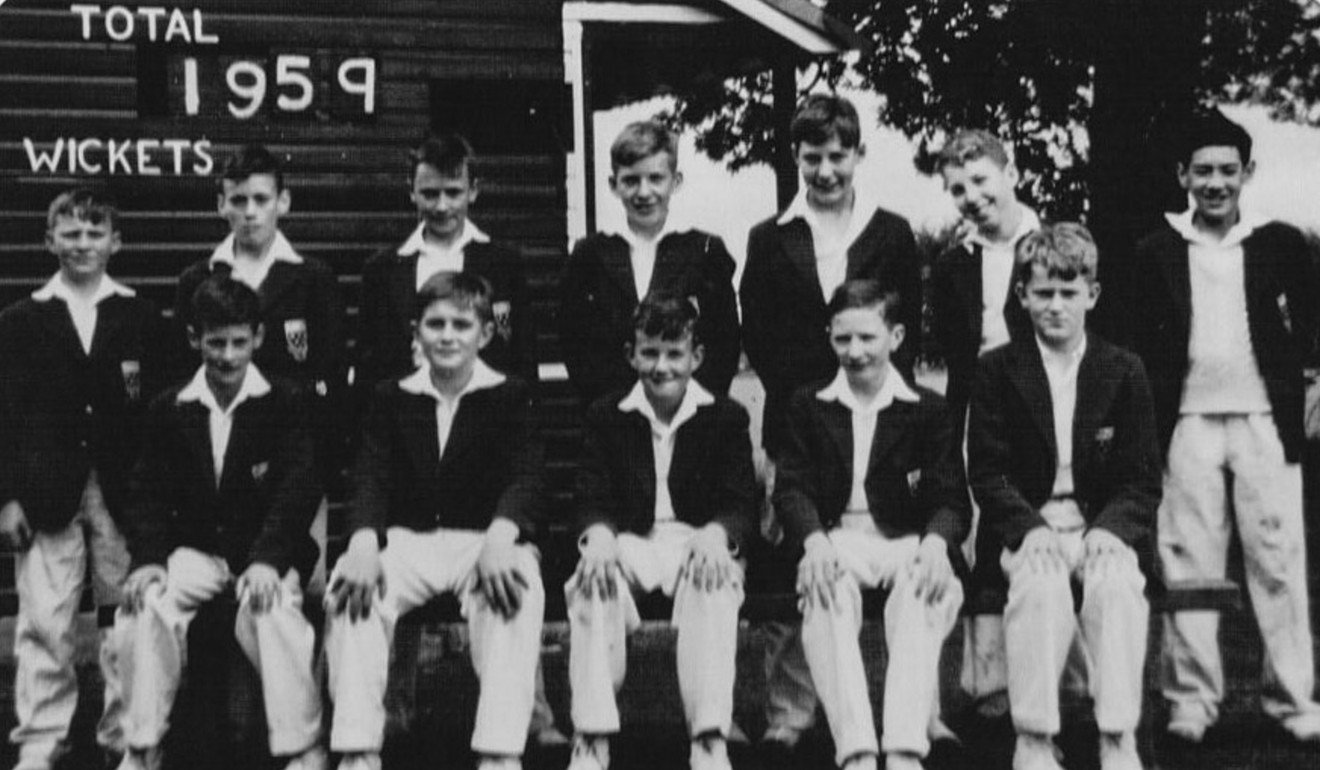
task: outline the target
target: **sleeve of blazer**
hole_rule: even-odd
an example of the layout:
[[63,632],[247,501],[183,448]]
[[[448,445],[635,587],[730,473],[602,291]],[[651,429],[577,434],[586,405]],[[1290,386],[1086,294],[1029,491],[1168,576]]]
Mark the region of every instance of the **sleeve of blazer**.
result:
[[283,422],[278,448],[272,467],[274,489],[262,528],[250,549],[250,561],[269,564],[282,575],[296,563],[300,543],[306,540],[308,531],[318,509],[321,496],[319,476],[313,464],[314,442],[305,400],[300,393],[291,391],[279,404],[283,414],[272,415]]
[[959,346],[958,327],[954,320],[959,313],[958,300],[951,273],[951,254],[946,252],[935,262],[931,273],[929,298],[930,312],[930,329],[934,342],[938,344],[946,366],[955,354]]
[[617,455],[610,437],[618,434],[620,426],[609,419],[612,407],[607,399],[595,402],[588,410],[584,419],[582,452],[575,478],[575,503],[576,511],[574,535],[580,535],[593,525],[602,524],[617,532],[618,528],[616,517],[623,507],[622,497],[611,469],[611,459]]
[[170,384],[171,368],[169,347],[163,342],[170,339],[170,328],[163,316],[152,302],[143,300],[144,324],[144,359],[142,363],[140,384],[141,390],[139,397],[142,403],[149,403]]
[[720,427],[720,445],[717,457],[720,466],[716,475],[719,482],[712,519],[723,526],[738,553],[748,554],[747,545],[755,530],[757,492],[747,412],[736,402],[728,401],[724,419]]
[[942,403],[937,407],[930,407],[923,430],[922,443],[924,455],[920,463],[925,477],[920,486],[923,506],[932,513],[925,532],[941,536],[951,548],[957,548],[969,535],[971,524],[971,512],[960,442],[955,438],[954,421],[948,417],[946,407]]
[[531,423],[531,407],[530,388],[520,381],[510,379],[510,397],[508,403],[501,406],[502,436],[509,448],[506,484],[498,499],[492,518],[506,518],[517,525],[523,538],[530,539],[536,536],[541,513],[544,489],[543,475],[544,455],[543,443]]
[[527,291],[522,253],[514,246],[505,246],[506,254],[510,300],[509,324],[510,328],[509,353],[512,372],[530,383],[536,382],[538,378],[536,343],[536,331],[532,323],[532,315],[529,311],[530,298]]
[[708,383],[713,392],[726,395],[737,370],[741,351],[737,301],[733,286],[734,262],[722,240],[718,236],[706,235],[702,257],[703,280],[706,285],[706,305],[701,308],[701,335],[704,340],[706,353],[702,368],[703,382]]
[[795,392],[789,405],[785,446],[777,467],[773,503],[787,533],[794,544],[800,544],[812,533],[823,529],[817,503],[820,498],[815,464],[821,461],[809,440],[814,419],[811,402],[814,396],[808,388]]
[[131,474],[129,484],[128,503],[123,517],[133,568],[149,565],[164,565],[178,538],[171,521],[181,501],[177,500],[175,482],[181,475],[177,464],[186,457],[176,439],[178,434],[173,391],[161,395],[151,404],[146,415],[143,448]]
[[346,382],[344,319],[344,308],[336,275],[326,264],[308,260],[307,264],[310,272],[310,305],[307,309],[310,334],[319,334],[320,340],[312,340],[311,354],[315,356],[312,366],[318,380],[324,382],[330,394],[340,393]]
[[592,262],[590,239],[584,239],[577,244],[569,258],[561,281],[559,319],[560,343],[570,381],[580,394],[589,395],[598,387],[598,373],[607,370],[609,365],[604,356],[622,356],[621,350],[604,351],[590,342],[600,336],[594,331],[602,321],[597,317],[593,307],[592,294],[595,289]]
[[774,266],[770,264],[774,247],[774,222],[765,222],[752,228],[749,235],[746,262],[740,286],[740,295],[742,310],[742,343],[752,367],[763,380],[771,383],[782,382],[785,378],[777,369],[777,352],[779,345],[776,334],[775,315],[780,311],[773,295],[772,272]]
[[898,217],[890,247],[891,253],[888,262],[887,279],[899,291],[902,302],[902,321],[905,327],[905,334],[902,346],[895,354],[896,364],[901,372],[910,379],[918,356],[921,352],[923,304],[923,290],[921,274],[921,264],[912,230],[906,219]]
[[1012,480],[1013,450],[1010,440],[1011,428],[1006,417],[1009,382],[1001,363],[992,353],[981,359],[974,381],[970,406],[968,437],[969,477],[973,493],[981,509],[983,525],[999,536],[1006,547],[1016,550],[1029,530],[1046,524],[1036,509],[1025,497]]
[[355,385],[360,386],[359,392],[370,393],[373,386],[381,377],[380,373],[384,368],[382,358],[388,354],[388,340],[391,327],[388,304],[386,299],[389,295],[387,264],[394,252],[388,249],[370,256],[363,267],[357,324]]
[[1107,469],[1114,493],[1092,521],[1092,526],[1106,529],[1131,546],[1149,538],[1162,493],[1161,466],[1156,435],[1153,401],[1143,366],[1134,356],[1123,356],[1130,363],[1124,373],[1121,391],[1113,412],[1116,416],[1114,445],[1110,450],[1112,459]]
[[388,523],[389,503],[394,480],[392,476],[395,435],[391,418],[394,407],[394,397],[399,388],[395,382],[381,382],[373,388],[367,412],[361,428],[361,439],[354,467],[352,497],[346,516],[346,532],[350,537],[362,528],[376,531],[379,542],[384,543]]
[[1298,342],[1305,366],[1313,366],[1320,362],[1320,351],[1317,347],[1320,328],[1316,298],[1320,296],[1320,277],[1317,273],[1316,264],[1311,256],[1310,249],[1300,231],[1288,227],[1290,246],[1286,251],[1289,262],[1287,274],[1289,278],[1285,285],[1288,291],[1287,308],[1293,328],[1293,333]]

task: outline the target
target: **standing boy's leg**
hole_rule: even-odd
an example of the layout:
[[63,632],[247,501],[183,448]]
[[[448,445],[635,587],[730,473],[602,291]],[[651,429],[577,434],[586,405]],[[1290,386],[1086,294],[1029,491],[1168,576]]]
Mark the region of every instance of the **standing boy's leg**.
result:
[[[84,491],[79,518],[84,531],[89,555],[89,571],[95,607],[117,607],[122,599],[122,588],[131,563],[126,541],[107,509],[98,480],[93,472]],[[104,681],[103,712],[97,727],[97,741],[100,746],[117,752],[124,749],[122,722],[125,707],[115,654],[116,646],[111,640],[112,628],[100,629],[100,647],[99,662]]]
[[[1179,419],[1170,444],[1161,505],[1158,510],[1158,551],[1166,581],[1224,578],[1230,531],[1225,473],[1227,432],[1224,417],[1185,414]],[[1199,740],[1206,727],[1218,720],[1218,706],[1224,695],[1224,678],[1218,642],[1219,613],[1214,611],[1197,611],[1165,614],[1161,672],[1164,697],[1172,706],[1170,730],[1184,737]]]

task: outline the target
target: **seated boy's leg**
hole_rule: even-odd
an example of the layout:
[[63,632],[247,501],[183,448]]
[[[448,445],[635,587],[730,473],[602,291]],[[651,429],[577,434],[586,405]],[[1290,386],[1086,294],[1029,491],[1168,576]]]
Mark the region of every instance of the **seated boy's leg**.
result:
[[10,734],[10,741],[20,745],[18,768],[45,768],[62,751],[76,706],[78,690],[73,661],[75,643],[73,626],[82,589],[85,566],[85,545],[81,528],[71,525],[57,532],[34,532],[32,543],[26,551],[18,554],[15,563],[15,580],[19,603],[14,646],[16,660],[15,703],[17,725]]
[[811,728],[815,721],[815,712],[819,701],[806,660],[802,642],[802,625],[797,622],[771,622],[763,625],[762,631],[765,645],[766,711],[767,729],[763,740],[782,743],[790,747],[795,746],[802,734]]
[[540,658],[545,597],[536,551],[527,546],[519,546],[520,571],[526,581],[519,608],[512,618],[506,618],[490,607],[469,581],[485,537],[478,533],[467,564],[467,577],[450,589],[459,591],[472,640],[471,655],[480,684],[480,691],[471,746],[476,753],[486,756],[521,757],[526,742],[535,693],[535,673]]
[[[1224,418],[1185,414],[1177,423],[1171,441],[1163,487],[1163,497],[1158,512],[1158,551],[1165,580],[1171,582],[1196,579],[1216,579],[1225,577],[1230,532],[1225,474],[1227,430]],[[1185,723],[1193,733],[1201,733],[1218,718],[1218,706],[1225,694],[1224,677],[1218,641],[1219,613],[1212,611],[1167,613],[1164,618],[1161,682],[1164,697],[1172,706],[1171,726]]]
[[[594,592],[589,598],[578,584],[576,574],[564,586],[570,628],[569,673],[571,696],[571,715],[575,732],[580,735],[609,735],[619,732],[620,720],[616,697],[626,675],[626,633],[638,625],[638,614],[628,581],[622,574],[617,574],[615,597],[603,597]],[[632,537],[625,534],[619,538]]]
[[158,746],[168,729],[168,720],[180,683],[186,659],[187,630],[199,607],[225,590],[231,578],[227,565],[217,557],[187,548],[177,548],[168,559],[166,584],[148,590],[142,610],[131,616],[122,608],[117,612],[115,635],[122,641],[118,658],[126,709],[123,721],[125,745],[134,749],[149,749]]
[[274,757],[296,755],[315,745],[320,739],[322,718],[319,685],[314,669],[315,631],[302,612],[303,598],[298,571],[291,568],[282,578],[281,592],[274,606],[259,614],[253,612],[248,598],[244,598],[235,618],[235,635],[246,656],[259,672],[268,728],[269,749]]
[[1054,736],[1060,731],[1059,685],[1077,629],[1068,567],[1064,565],[1031,565],[1023,549],[1015,551],[1004,550],[1000,563],[1009,581],[1008,599],[1004,613],[1004,620],[1010,708],[1016,732],[1042,736]]
[[1089,684],[1094,703],[1096,722],[1101,733],[1124,734],[1134,732],[1141,716],[1143,678],[1147,647],[1149,616],[1149,604],[1144,595],[1145,580],[1139,568],[1136,553],[1129,548],[1124,554],[1120,564],[1103,572],[1087,571],[1083,576],[1083,600],[1080,615],[1081,632],[1089,658],[1092,662]]
[[1235,419],[1229,430],[1236,434],[1232,445],[1241,449],[1229,457],[1234,477],[1233,502],[1244,555],[1246,580],[1266,651],[1262,701],[1265,711],[1301,737],[1320,740],[1320,707],[1313,698],[1315,679],[1313,643],[1310,622],[1300,464],[1287,464],[1270,415],[1251,415]]
[[[736,564],[736,572],[724,586],[709,589],[697,585],[690,575],[684,575],[674,588],[673,625],[677,628],[676,664],[680,693],[691,738],[715,734],[727,740],[731,731],[736,667],[738,613],[744,598],[744,568]],[[686,543],[680,552],[680,559],[686,555]],[[669,585],[674,585],[674,580],[667,580]]]

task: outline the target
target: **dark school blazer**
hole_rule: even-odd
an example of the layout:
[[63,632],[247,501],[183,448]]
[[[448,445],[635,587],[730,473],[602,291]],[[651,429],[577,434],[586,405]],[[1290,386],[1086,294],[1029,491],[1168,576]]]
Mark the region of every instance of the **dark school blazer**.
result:
[[533,537],[541,514],[543,449],[530,424],[530,388],[526,382],[510,377],[498,386],[471,391],[461,397],[442,458],[439,452],[434,398],[402,391],[397,382],[378,383],[373,393],[354,470],[354,488],[347,516],[348,534],[367,527],[375,530],[383,546],[388,526],[402,526],[418,531],[445,529],[485,530],[494,518],[505,518],[518,525],[524,540]]
[[[896,401],[879,413],[864,485],[870,510],[880,532],[888,538],[936,533],[948,542],[950,559],[961,578],[968,572],[959,546],[970,531],[971,512],[960,448],[955,441],[943,398],[929,389],[914,387],[918,402]],[[809,534],[836,526],[845,510],[852,488],[853,444],[851,411],[840,402],[820,400],[817,395],[830,381],[819,381],[796,391],[788,408],[786,439],[777,467],[773,503],[794,549],[798,549]]]
[[[748,416],[744,408],[726,397],[716,396],[714,403],[700,407],[676,432],[668,485],[676,519],[698,528],[712,521],[720,523],[741,553],[747,553],[743,546],[754,533],[758,496],[752,460]],[[618,407],[628,391],[617,391],[593,403],[586,413],[582,462],[577,473],[575,501],[578,512],[578,533],[599,522],[616,531],[645,535],[653,528],[656,485],[651,425],[640,412],[621,412]]]
[[[1258,228],[1244,240],[1244,278],[1251,343],[1288,462],[1299,462],[1305,440],[1303,425],[1304,391],[1302,368],[1314,353],[1317,329],[1317,302],[1320,292],[1305,240],[1297,228],[1276,221]],[[1183,387],[1189,367],[1189,343],[1192,312],[1188,242],[1168,224],[1138,243],[1135,264],[1143,266],[1143,279],[1134,283],[1134,301],[1127,311],[1133,315],[1131,345],[1145,363],[1153,392],[1161,448],[1166,453],[1179,415]]]
[[76,513],[91,469],[95,468],[109,511],[119,520],[125,500],[129,473],[141,446],[142,418],[147,403],[164,384],[163,341],[166,327],[152,304],[137,297],[112,296],[100,301],[90,354],[84,352],[64,300],[24,298],[0,312],[0,503],[18,499],[32,528],[48,533],[66,527]]
[[[400,256],[397,245],[379,251],[368,258],[363,268],[361,302],[359,310],[355,382],[369,391],[378,382],[404,377],[416,368],[412,357],[413,321],[415,315],[417,255]],[[497,242],[480,243],[473,241],[464,246],[464,270],[482,276],[491,283],[496,314],[496,334],[480,355],[495,370],[516,374],[532,383],[537,377],[534,333],[530,325],[521,255],[513,248]]]
[[[263,373],[293,380],[306,387],[309,395],[323,396],[340,392],[346,381],[346,352],[344,334],[344,309],[336,275],[323,261],[302,255],[303,262],[299,264],[276,260],[258,290],[265,333],[264,343],[252,360]],[[192,318],[191,299],[198,286],[214,273],[231,271],[226,263],[212,264],[208,258],[194,263],[181,274],[177,288],[175,316],[184,335]],[[195,370],[197,357],[194,353],[189,359],[188,373]]]
[[202,403],[177,401],[186,382],[164,392],[152,403],[147,419],[145,449],[135,468],[129,506],[124,520],[134,567],[150,564],[165,565],[170,552],[179,547],[188,547],[224,558],[235,576],[255,561],[271,565],[281,574],[295,567],[304,581],[309,577],[320,551],[308,532],[322,496],[319,475],[314,471],[313,440],[307,401],[299,385],[271,376],[269,393],[246,400],[235,408],[232,430],[218,484],[213,467],[208,409]]
[[[969,400],[983,333],[982,298],[982,245],[964,243],[946,251],[937,258],[932,270],[930,287],[931,331],[941,346],[948,372],[946,395],[951,415],[957,420],[956,431],[961,438],[963,419]],[[1034,333],[1030,318],[1017,297],[1012,280],[1003,304],[1003,313],[1011,339],[1030,338]]]
[[[998,559],[1003,548],[1016,550],[1029,530],[1045,524],[1038,511],[1051,497],[1058,463],[1051,394],[1041,355],[1033,336],[990,351],[981,357],[972,395],[968,433],[969,479],[982,515],[974,580],[979,600],[972,605],[987,609],[1002,605],[1008,587]],[[1073,429],[1073,471],[1076,499],[1089,527],[1105,528],[1135,550],[1144,572],[1152,575],[1155,515],[1161,496],[1161,464],[1157,450],[1151,394],[1141,361],[1131,353],[1089,333],[1085,353],[1079,366]]]
[[[829,319],[818,276],[810,226],[800,217],[780,226],[779,214],[754,226],[749,235],[746,263],[740,289],[743,314],[744,348],[766,391],[763,443],[772,453],[786,441],[786,414],[793,391],[808,383],[834,376],[839,364],[828,338]],[[847,279],[872,278],[898,290],[903,303],[901,316],[906,329],[905,341],[893,357],[894,364],[909,382],[921,342],[922,288],[920,264],[911,228],[905,219],[879,207],[847,252]]]
[[[637,379],[625,356],[625,345],[633,340],[632,318],[640,299],[636,293],[628,243],[622,236],[598,233],[580,240],[571,253],[561,279],[559,315],[560,344],[571,383],[586,405],[614,390],[630,387]],[[737,304],[732,281],[735,265],[720,237],[696,230],[666,234],[657,245],[656,260],[648,292],[661,291],[696,299],[699,307],[698,335],[706,348],[704,362],[694,377],[712,394],[726,394],[737,369],[741,351]]]

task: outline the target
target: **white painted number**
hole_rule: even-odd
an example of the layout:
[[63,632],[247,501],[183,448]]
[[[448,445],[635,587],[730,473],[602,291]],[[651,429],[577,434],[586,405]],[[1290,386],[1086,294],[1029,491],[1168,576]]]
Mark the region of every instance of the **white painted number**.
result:
[[227,104],[229,111],[235,118],[246,119],[255,114],[261,107],[265,97],[267,83],[265,70],[257,63],[249,61],[235,61],[227,68],[226,81],[231,92],[240,99],[246,100],[247,104],[240,106],[231,101]]
[[198,78],[198,66],[197,59],[193,57],[186,57],[184,61],[185,113],[190,116],[198,115],[200,102]]
[[311,62],[310,57],[298,55],[279,55],[276,61],[276,87],[291,86],[301,93],[296,98],[282,92],[277,98],[277,106],[282,110],[289,112],[300,112],[306,110],[313,101],[314,89],[312,81],[300,70],[310,70]]
[[[375,108],[375,94],[376,64],[375,59],[364,57],[346,59],[338,69],[338,83],[345,93],[361,95],[363,99],[363,113],[369,115],[374,114]],[[350,78],[349,73],[356,70],[362,74],[356,79]]]

